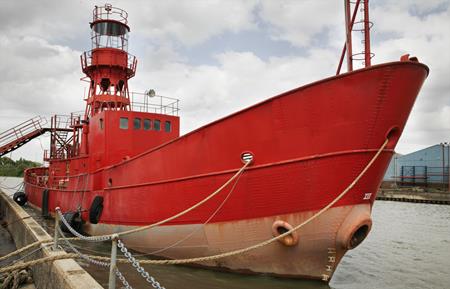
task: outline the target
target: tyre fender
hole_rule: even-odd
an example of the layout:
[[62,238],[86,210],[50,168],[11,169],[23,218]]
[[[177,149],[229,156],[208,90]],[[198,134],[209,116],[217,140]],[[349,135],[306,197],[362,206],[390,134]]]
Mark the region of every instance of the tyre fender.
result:
[[15,193],[14,192],[13,199],[19,206],[24,206],[27,202],[27,197],[25,193],[21,191],[19,191]]
[[[81,233],[83,223],[79,212],[68,212],[63,214],[63,217],[72,228],[79,233]],[[70,231],[65,224],[61,221],[60,220],[59,226],[60,224],[60,227],[63,232],[70,233]]]
[[48,189],[44,189],[42,195],[42,202],[41,215],[46,218],[50,217],[49,216],[49,207],[48,209],[49,203],[49,191]]
[[90,223],[95,224],[97,224],[99,221],[100,220],[103,209],[103,197],[101,196],[97,196],[93,199],[89,212],[89,219]]

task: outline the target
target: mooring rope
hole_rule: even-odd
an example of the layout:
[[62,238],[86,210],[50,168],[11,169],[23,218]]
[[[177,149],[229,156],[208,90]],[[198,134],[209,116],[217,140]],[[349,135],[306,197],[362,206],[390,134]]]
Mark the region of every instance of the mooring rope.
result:
[[218,207],[216,209],[208,218],[208,219],[201,224],[201,226],[199,226],[187,235],[184,237],[178,240],[172,244],[163,248],[144,254],[136,254],[133,256],[137,257],[141,257],[150,255],[154,255],[158,253],[162,252],[174,247],[190,238],[192,236],[197,232],[198,232],[215,217],[225,204],[233,192],[235,188],[238,183],[240,178],[243,175],[240,175],[236,180],[231,188],[229,192]]
[[45,242],[52,242],[49,240],[40,240],[42,241],[37,241],[21,248],[16,250],[16,251],[10,253],[0,257],[0,262],[14,256],[19,254],[27,250],[35,247],[40,245]]
[[[298,230],[315,219],[321,215],[330,208],[349,192],[364,175],[381,153],[388,143],[389,139],[386,139],[385,141],[374,156],[357,177],[351,182],[347,188],[332,201],[326,206],[320,210],[312,216],[303,222],[296,226],[290,230],[280,235],[254,245],[245,248],[227,252],[220,254],[194,258],[182,259],[147,260],[139,260],[140,263],[145,264],[157,264],[161,265],[172,264],[180,264],[195,263],[214,260],[218,259],[232,256],[245,253],[252,250],[268,245],[280,239],[281,239]],[[88,256],[94,259],[101,260],[109,259],[109,258],[93,256]],[[126,263],[128,260],[121,258],[123,259],[117,259],[118,262]]]
[[[179,217],[191,211],[206,202],[213,197],[222,191],[226,187],[244,171],[248,166],[251,162],[249,161],[244,164],[231,178],[215,191],[197,203],[183,211],[161,221],[142,227],[135,229],[130,230],[117,233],[117,235],[124,235],[134,233],[152,228],[160,225],[170,221]],[[19,254],[29,249],[33,248],[42,244],[52,242],[51,240],[40,240],[42,241],[37,241],[19,249],[4,256],[0,257],[0,262],[11,257]],[[71,240],[81,240],[92,237],[100,239],[103,241],[107,238],[111,238],[112,234],[107,235],[91,236],[89,237],[77,234],[78,237],[72,238],[65,238]],[[66,223],[67,228],[70,228],[70,224],[68,227]],[[63,221],[63,217],[60,219]],[[92,239],[88,241],[93,241]]]
[[77,254],[73,253],[62,253],[64,254],[58,255],[45,257],[31,261],[15,264],[17,265],[7,266],[9,267],[0,268],[0,273],[11,272],[17,270],[24,269],[38,264],[55,261],[56,260],[77,258],[78,256]]
[[[243,172],[251,163],[253,161],[246,161],[244,165],[226,182],[214,192],[189,208],[181,212],[163,220],[146,226],[141,227],[126,231],[115,233],[119,236],[127,235],[150,229],[168,222],[180,217],[195,209],[203,204],[218,194]],[[116,234],[111,234],[108,236],[112,236]]]
[[6,276],[1,276],[0,279],[0,289],[18,289],[20,285],[24,284],[25,283],[29,283],[30,279],[32,280],[32,274],[30,270],[17,270],[12,272]]
[[[373,157],[356,178],[351,182],[348,187],[326,206],[309,218],[290,230],[273,238],[245,248],[214,255],[194,258],[182,259],[149,260],[138,260],[142,264],[157,264],[161,265],[172,264],[182,264],[204,262],[232,256],[245,253],[252,250],[263,247],[285,237],[298,230],[318,217],[328,210],[348,193],[365,174],[379,156],[390,140],[386,139],[375,155]],[[0,269],[0,273],[9,272],[46,262],[54,261],[54,260],[80,257],[76,254],[69,254],[65,254],[48,257],[24,263],[22,263]],[[203,200],[192,207],[174,216],[157,223],[148,226],[144,229],[126,231],[125,233],[132,233],[147,229],[158,224],[173,220],[176,216],[178,217],[181,213],[185,213],[199,206],[201,202],[204,202],[212,197],[212,195],[232,181],[238,174],[235,174],[230,180],[215,192]],[[107,261],[111,258],[92,255],[85,255],[91,258],[101,261]],[[118,258],[117,262],[127,263],[128,259]],[[245,169],[249,163],[247,163],[237,172],[239,173]]]
[[16,263],[21,261],[38,252],[44,249],[45,248],[53,245],[53,243],[46,243],[48,244],[44,244],[36,249],[32,250],[34,251],[29,252],[26,254],[17,259],[11,261],[7,264],[4,266],[9,266]]

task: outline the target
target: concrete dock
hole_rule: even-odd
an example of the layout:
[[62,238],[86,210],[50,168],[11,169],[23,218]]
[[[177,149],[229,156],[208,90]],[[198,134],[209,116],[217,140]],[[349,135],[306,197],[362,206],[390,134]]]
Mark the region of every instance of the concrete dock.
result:
[[404,202],[424,203],[435,204],[450,204],[450,192],[440,191],[423,188],[415,187],[408,188],[384,188],[380,189],[377,196],[377,200],[397,201]]
[[[73,259],[64,259],[38,264],[31,267],[35,288],[40,289],[83,289],[87,288],[94,289],[102,289],[103,287],[94,279]],[[21,248],[37,241],[52,241],[52,237],[24,210],[9,197],[4,192],[0,191],[0,217],[7,228],[17,248]],[[62,250],[55,251],[49,246],[45,246],[41,244],[39,250],[30,256],[24,259],[24,261],[29,261],[41,258],[55,256],[67,253]],[[21,256],[16,256],[2,262],[1,266],[5,266],[9,262]],[[23,252],[23,256],[29,252]]]

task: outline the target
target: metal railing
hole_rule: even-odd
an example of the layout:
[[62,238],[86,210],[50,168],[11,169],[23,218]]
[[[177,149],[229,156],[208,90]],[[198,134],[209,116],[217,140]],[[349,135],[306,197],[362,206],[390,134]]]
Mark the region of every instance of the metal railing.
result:
[[[83,52],[80,57],[82,69],[84,70],[88,67],[94,65],[93,63],[93,59],[92,55],[93,49],[89,51]],[[137,58],[133,55],[125,51],[123,52],[128,54],[127,55],[127,68],[131,70],[134,76],[134,74],[136,70],[137,64]],[[110,63],[114,63],[113,60],[114,55],[111,55],[111,59]],[[103,47],[108,47],[109,46],[105,46]],[[103,48],[102,47],[98,47],[101,48]],[[103,64],[98,64],[101,65]]]
[[52,118],[52,123],[51,128],[54,129],[69,129],[73,126],[79,123],[83,116],[81,113],[75,112],[77,113],[72,113],[69,115],[54,115]]
[[178,116],[179,108],[179,99],[158,95],[152,95],[148,93],[143,93],[131,92],[131,99],[130,103],[132,111],[143,112],[147,112],[170,115]]
[[106,4],[103,6],[95,6],[95,7],[93,11],[93,21],[106,20],[113,20],[126,24],[128,23],[127,18],[128,18],[128,14],[125,10],[115,7],[114,7],[110,4]]
[[0,146],[3,146],[14,141],[23,137],[33,132],[38,130],[42,130],[44,125],[48,123],[45,117],[37,116],[19,124],[12,128],[0,133]]

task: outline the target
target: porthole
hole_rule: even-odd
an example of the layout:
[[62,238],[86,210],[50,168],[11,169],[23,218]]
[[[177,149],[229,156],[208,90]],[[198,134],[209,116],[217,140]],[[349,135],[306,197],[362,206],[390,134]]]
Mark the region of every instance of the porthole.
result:
[[241,158],[242,162],[246,163],[251,162],[249,163],[253,162],[254,158],[253,154],[249,152],[245,152],[241,154]]

